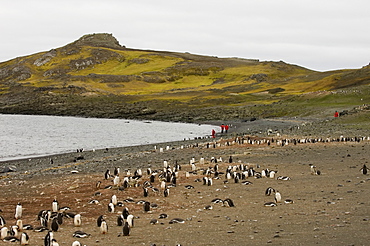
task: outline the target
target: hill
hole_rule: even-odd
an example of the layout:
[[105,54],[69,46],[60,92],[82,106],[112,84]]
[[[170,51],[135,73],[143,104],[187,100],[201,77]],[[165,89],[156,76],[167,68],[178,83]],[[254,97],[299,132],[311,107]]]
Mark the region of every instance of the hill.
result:
[[[258,118],[281,117],[326,117],[336,110],[348,112],[370,102],[370,65],[359,69],[354,69],[319,72],[283,62],[260,61],[255,59],[223,58],[182,53],[161,51],[130,49],[122,45],[110,34],[87,34],[66,46],[0,63],[0,113],[62,115],[91,117],[149,119],[192,122],[198,122],[216,120],[248,120]],[[368,113],[366,106],[362,112]]]

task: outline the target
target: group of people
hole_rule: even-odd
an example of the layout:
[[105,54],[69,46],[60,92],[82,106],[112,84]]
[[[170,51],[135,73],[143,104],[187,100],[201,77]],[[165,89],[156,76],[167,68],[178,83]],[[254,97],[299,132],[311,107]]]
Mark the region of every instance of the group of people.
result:
[[[223,132],[227,133],[229,129],[229,125],[225,124],[223,124],[219,127],[221,127],[221,134],[225,133]],[[213,128],[212,130],[212,138],[215,138],[216,136],[216,132]]]

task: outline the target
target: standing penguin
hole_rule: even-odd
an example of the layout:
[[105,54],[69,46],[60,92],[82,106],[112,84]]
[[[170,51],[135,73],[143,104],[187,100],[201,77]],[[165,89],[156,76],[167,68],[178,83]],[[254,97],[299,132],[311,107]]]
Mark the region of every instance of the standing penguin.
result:
[[53,232],[54,232],[58,231],[59,227],[58,221],[56,217],[54,217],[51,224],[51,228]]
[[130,227],[127,221],[126,221],[123,227],[123,236],[129,236],[130,234]]
[[364,164],[362,168],[359,170],[363,173],[362,174],[366,175],[368,172],[369,169],[370,171],[369,167],[368,169],[367,166]]
[[281,201],[281,193],[279,191],[275,191],[275,201],[276,203],[280,203]]
[[104,219],[104,215],[100,215],[97,220],[97,226],[100,227],[102,223],[102,222]]
[[51,246],[52,244],[53,236],[53,232],[51,232],[49,231],[45,237],[44,240],[44,246]]
[[74,226],[76,227],[80,227],[82,223],[81,219],[81,215],[80,214],[76,214],[74,217]]
[[52,203],[52,212],[58,212],[59,210],[59,204],[56,198],[55,197]]
[[0,215],[0,227],[1,227],[5,226],[6,222],[7,221],[3,218],[4,217]]
[[134,227],[134,216],[131,214],[127,216],[127,220],[126,221],[130,227],[130,228],[133,227]]
[[143,206],[143,208],[145,212],[149,212],[150,210],[150,202],[146,201]]
[[22,232],[21,236],[20,237],[20,245],[28,245],[29,243],[29,237],[27,233],[26,232]]
[[100,229],[101,234],[107,234],[108,232],[108,226],[105,220],[104,220],[101,222]]
[[19,201],[16,207],[15,214],[15,219],[21,219],[22,215],[22,206],[20,202]]

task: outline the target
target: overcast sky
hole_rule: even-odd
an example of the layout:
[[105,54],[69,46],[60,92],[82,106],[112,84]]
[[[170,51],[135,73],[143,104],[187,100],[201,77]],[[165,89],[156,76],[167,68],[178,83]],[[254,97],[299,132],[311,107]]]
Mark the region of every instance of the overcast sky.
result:
[[370,1],[365,0],[211,0],[88,0],[0,0],[0,29],[1,33],[0,62],[6,61],[16,57],[27,55],[60,47],[72,42],[86,34],[97,33],[112,33],[122,45],[131,48],[173,51],[222,57],[237,57],[259,59],[263,61],[282,61],[320,71],[348,68],[359,68],[370,63]]

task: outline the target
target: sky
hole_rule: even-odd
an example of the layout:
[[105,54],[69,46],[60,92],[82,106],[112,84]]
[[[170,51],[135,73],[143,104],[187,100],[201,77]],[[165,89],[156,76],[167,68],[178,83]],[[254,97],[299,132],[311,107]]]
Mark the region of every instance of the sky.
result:
[[236,57],[266,61],[282,61],[318,71],[358,68],[370,64],[370,1],[366,0],[214,0],[65,0],[0,0],[0,62],[23,56],[61,47],[78,39],[85,34],[100,33],[109,33],[116,37],[120,44],[130,48],[180,52],[221,57]]

